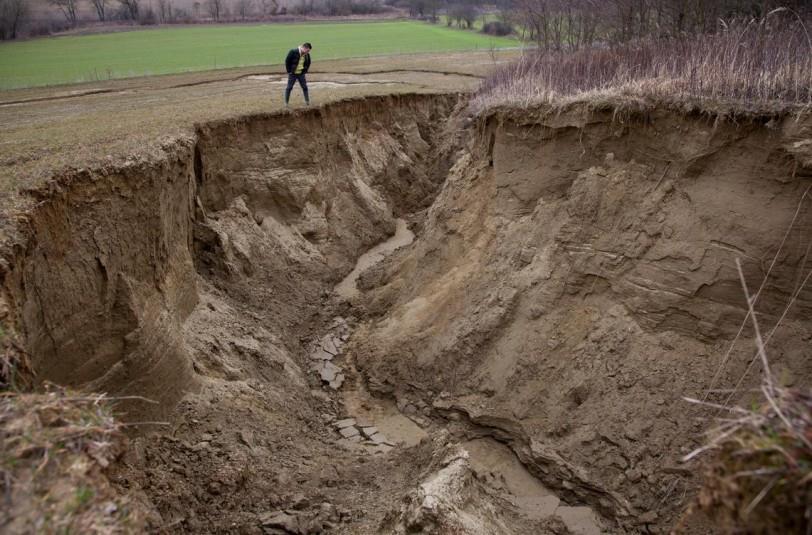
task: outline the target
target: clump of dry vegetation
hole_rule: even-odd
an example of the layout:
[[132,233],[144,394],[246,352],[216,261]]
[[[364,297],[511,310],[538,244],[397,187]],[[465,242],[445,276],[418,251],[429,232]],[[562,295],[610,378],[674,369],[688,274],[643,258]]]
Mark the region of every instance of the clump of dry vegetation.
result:
[[50,386],[44,393],[19,393],[8,391],[0,394],[0,483],[5,502],[0,511],[0,526],[12,533],[116,533],[139,532],[144,527],[140,516],[127,501],[116,494],[103,471],[124,450],[125,438],[113,416],[110,401],[103,396],[86,396]]
[[718,426],[710,431],[708,443],[687,455],[685,462],[705,452],[714,450],[715,454],[707,464],[702,487],[697,498],[697,505],[727,533],[812,533],[812,388],[785,388],[777,385],[773,377],[754,306],[760,291],[752,296],[748,290],[740,263],[736,262],[749,309],[745,320],[751,319],[757,351],[755,358],[761,362],[763,376],[760,390],[764,400],[761,406],[750,410],[740,407],[714,404],[685,398],[691,402],[722,410],[724,415]]
[[697,499],[698,506],[712,518],[727,532],[772,533],[812,533],[812,422],[812,391],[776,388],[766,403],[759,410],[730,409],[735,416],[713,431],[711,440],[702,450],[715,449],[717,454],[707,464],[704,482]]
[[16,338],[3,323],[5,311],[2,301],[0,301],[0,391],[7,390],[26,390],[30,389],[33,374],[26,354],[17,347]]
[[[727,526],[733,528],[746,524],[748,528],[756,532],[808,533],[812,522],[812,449],[809,444],[812,439],[812,395],[794,390],[779,390],[778,406],[765,405],[763,409],[742,419],[736,431],[719,443],[721,450],[716,462],[712,464],[699,497],[700,505]],[[785,426],[784,418],[791,422],[791,427]]]
[[601,102],[606,100],[641,99],[683,108],[722,110],[726,108],[741,112],[768,113],[782,112],[812,104],[812,41],[805,25],[793,12],[779,9],[760,19],[722,23],[715,33],[663,39],[651,37],[618,44],[599,44],[575,50],[542,50],[526,54],[516,63],[498,70],[485,81],[473,100],[473,105],[480,110],[496,106],[529,106],[541,104],[564,104],[575,101]]

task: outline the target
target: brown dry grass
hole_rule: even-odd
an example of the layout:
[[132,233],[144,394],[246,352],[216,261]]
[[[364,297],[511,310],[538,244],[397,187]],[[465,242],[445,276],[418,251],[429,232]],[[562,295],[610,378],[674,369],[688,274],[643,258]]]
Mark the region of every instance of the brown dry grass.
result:
[[124,449],[125,439],[113,417],[110,401],[103,396],[85,396],[58,388],[50,388],[43,393],[26,393],[4,392],[0,398],[0,486],[5,497],[4,507],[0,509],[0,526],[12,533],[137,533],[143,529],[142,514],[114,491],[103,471]]
[[609,47],[594,47],[571,52],[530,53],[512,66],[501,68],[488,78],[473,100],[473,106],[479,110],[500,106],[526,107],[541,104],[565,104],[576,100],[598,103],[603,101],[646,100],[683,109],[696,109],[737,113],[781,113],[793,109],[812,105],[812,42],[805,26],[790,13],[778,10],[764,19],[734,22],[723,26],[718,33],[679,39],[650,39]]

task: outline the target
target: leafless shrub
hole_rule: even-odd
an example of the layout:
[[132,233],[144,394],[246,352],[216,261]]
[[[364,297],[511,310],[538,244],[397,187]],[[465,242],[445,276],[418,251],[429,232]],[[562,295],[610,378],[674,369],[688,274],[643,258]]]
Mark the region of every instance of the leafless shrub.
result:
[[157,0],[157,14],[160,22],[163,23],[174,22],[175,16],[173,6],[171,0]]
[[223,13],[224,4],[223,0],[207,0],[206,5],[209,14],[214,21],[219,21]]
[[485,23],[482,28],[481,32],[486,34],[498,36],[503,36],[510,35],[514,31],[513,27],[509,24],[505,22],[501,21],[491,21]]
[[486,80],[474,98],[473,105],[480,109],[495,105],[524,105],[618,96],[626,96],[680,104],[731,105],[744,111],[760,108],[772,108],[812,104],[812,41],[803,23],[775,12],[772,17],[728,24],[720,32],[681,39],[645,39],[610,47],[591,47],[570,52],[529,52],[517,63],[498,70]]
[[240,17],[244,21],[251,13],[253,9],[253,0],[236,0],[235,5],[235,11]]
[[[384,6],[377,0],[300,0],[290,7],[289,13],[296,15],[343,16],[379,13],[385,10]],[[282,13],[283,8],[278,12]]]
[[[684,463],[707,452],[714,452],[707,461],[703,484],[692,510],[698,508],[716,520],[719,526],[729,533],[812,533],[812,391],[808,387],[788,388],[781,386],[773,377],[767,351],[768,342],[810,278],[811,271],[801,282],[787,303],[784,312],[766,336],[762,337],[762,330],[755,307],[781,249],[809,192],[807,188],[770,268],[757,289],[748,288],[740,260],[736,264],[747,308],[743,324],[749,321],[753,329],[757,361],[761,363],[762,377],[760,392],[764,395],[761,407],[748,410],[742,407],[729,405],[730,398],[721,405],[703,400],[684,398],[688,401],[720,411],[719,424],[708,433],[709,441],[684,457]],[[731,392],[739,392],[741,380]],[[680,524],[676,531],[683,532]]]
[[156,25],[159,21],[158,16],[150,5],[146,10],[142,10],[139,15],[138,20],[138,25]]
[[63,15],[70,26],[75,26],[77,22],[77,0],[49,0],[50,4],[58,8]]
[[515,0],[515,11],[518,21],[525,31],[524,37],[535,42],[538,47],[545,50],[561,50],[565,48],[578,48],[592,44],[597,40],[598,22],[608,20],[605,3],[600,0]]
[[260,10],[262,15],[267,16],[271,16],[276,15],[279,11],[279,5],[278,0],[259,0]]
[[797,13],[809,13],[812,7],[808,0],[694,0],[512,0],[511,5],[507,10],[516,18],[515,24],[522,28],[523,36],[545,50],[560,50],[566,48],[578,48],[599,42],[616,44],[649,37],[670,37],[674,38],[715,32],[719,20],[737,17],[764,18],[767,13],[778,8],[790,9]]
[[468,3],[457,3],[449,7],[447,14],[449,20],[453,20],[457,25],[458,27],[470,29],[473,25],[478,15],[478,10],[475,6]]
[[0,40],[13,39],[17,37],[30,12],[29,5],[25,0],[0,0]]
[[91,4],[92,4],[96,12],[99,21],[106,21],[106,10],[107,0],[91,0]]
[[123,16],[127,19],[132,20],[138,20],[139,8],[139,0],[118,0],[121,6],[121,12]]
[[28,37],[32,37],[47,36],[66,31],[70,29],[70,26],[63,20],[50,18],[48,19],[33,20],[25,25],[24,35]]

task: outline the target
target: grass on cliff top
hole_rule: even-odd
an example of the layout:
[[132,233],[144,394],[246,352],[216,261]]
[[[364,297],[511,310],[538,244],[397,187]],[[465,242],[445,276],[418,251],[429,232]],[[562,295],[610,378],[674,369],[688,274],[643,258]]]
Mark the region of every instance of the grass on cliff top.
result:
[[564,105],[575,101],[616,103],[625,100],[644,100],[682,108],[743,113],[777,113],[812,105],[812,39],[805,25],[787,12],[777,10],[764,19],[734,22],[720,27],[718,33],[677,39],[650,39],[613,46],[588,48],[574,51],[548,52],[540,51],[527,53],[518,62],[495,71],[484,83],[473,99],[472,106],[479,110],[502,106],[523,108],[541,104]]
[[[0,91],[0,244],[17,236],[18,214],[29,210],[34,200],[25,191],[39,188],[68,169],[112,167],[161,155],[166,144],[193,136],[195,124],[249,115],[271,113],[284,109],[284,83],[277,66],[244,68],[94,82],[78,86],[36,88]],[[474,91],[482,78],[498,65],[518,58],[517,50],[488,51],[433,54],[418,54],[322,61],[316,62],[309,77],[311,99],[316,106],[346,99],[395,94],[465,92]],[[298,86],[291,97],[292,111],[303,106],[303,98]]]
[[[331,59],[409,53],[483,50],[517,46],[516,40],[411,21],[388,22],[280,24],[248,25],[209,25],[196,27],[151,29],[103,34],[59,37],[0,44],[0,89],[6,89],[103,80],[129,77],[258,65],[281,65],[288,50],[304,41],[313,42],[313,62]],[[439,64],[438,68],[447,67],[450,71],[456,66]]]

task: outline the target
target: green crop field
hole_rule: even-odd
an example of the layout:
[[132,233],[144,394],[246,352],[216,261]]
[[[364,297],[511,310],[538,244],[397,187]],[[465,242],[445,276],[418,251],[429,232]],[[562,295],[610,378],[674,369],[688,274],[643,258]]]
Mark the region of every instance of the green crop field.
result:
[[314,46],[312,54],[315,72],[319,60],[405,53],[435,52],[514,47],[519,46],[516,40],[495,37],[418,22],[390,22],[282,24],[250,25],[215,25],[195,27],[138,30],[103,34],[36,39],[0,45],[0,89],[18,88],[139,76],[257,65],[281,64],[287,51],[301,42],[310,41]]

